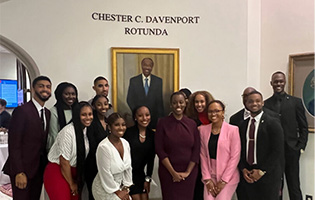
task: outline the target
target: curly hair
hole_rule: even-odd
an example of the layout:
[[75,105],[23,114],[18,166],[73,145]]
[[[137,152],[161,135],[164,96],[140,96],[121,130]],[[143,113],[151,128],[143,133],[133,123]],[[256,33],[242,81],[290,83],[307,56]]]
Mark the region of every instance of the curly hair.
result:
[[191,94],[189,98],[189,102],[187,108],[187,113],[188,117],[196,121],[197,119],[198,121],[198,113],[195,107],[195,99],[197,95],[201,95],[205,97],[205,104],[208,105],[212,100],[213,102],[214,98],[208,91],[197,91],[192,94]]

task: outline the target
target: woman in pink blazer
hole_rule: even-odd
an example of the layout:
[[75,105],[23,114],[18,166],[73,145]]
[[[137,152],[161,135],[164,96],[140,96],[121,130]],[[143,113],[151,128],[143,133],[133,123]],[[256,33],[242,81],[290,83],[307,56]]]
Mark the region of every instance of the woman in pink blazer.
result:
[[200,132],[201,144],[200,156],[201,162],[202,180],[205,186],[204,189],[204,200],[226,200],[231,199],[235,191],[239,181],[239,172],[237,167],[240,159],[241,144],[240,140],[239,131],[237,126],[230,125],[224,121],[225,106],[220,100],[214,100],[209,103],[207,107],[209,120],[213,123],[206,125],[201,125],[199,128]]

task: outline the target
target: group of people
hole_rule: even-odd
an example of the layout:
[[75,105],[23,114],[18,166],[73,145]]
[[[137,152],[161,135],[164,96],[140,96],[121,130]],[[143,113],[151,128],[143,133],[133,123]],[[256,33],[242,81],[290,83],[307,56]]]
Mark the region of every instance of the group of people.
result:
[[[302,199],[299,183],[299,158],[307,143],[307,125],[304,108],[300,99],[284,93],[285,75],[281,72],[277,72],[272,75],[271,84],[275,94],[264,102],[261,93],[250,87],[245,89],[242,96],[244,108],[230,118],[230,124],[225,121],[225,104],[221,101],[215,99],[208,91],[197,91],[192,94],[187,88],[173,93],[170,97],[171,112],[168,116],[160,117],[157,122],[151,123],[156,115],[150,106],[133,104],[132,114],[135,125],[127,128],[124,118],[118,113],[114,112],[107,96],[109,88],[107,79],[100,76],[95,79],[93,88],[97,94],[89,101],[78,101],[78,90],[73,84],[66,82],[59,83],[55,91],[56,104],[49,110],[43,106],[51,95],[51,80],[45,76],[40,76],[32,81],[32,100],[14,110],[9,128],[9,156],[3,171],[10,175],[14,199],[39,199],[43,182],[46,192],[51,200],[70,200],[80,199],[85,182],[89,192],[89,199],[107,200],[148,200],[155,155],[159,158],[158,170],[163,200],[188,200],[211,199],[224,200],[231,199],[236,190],[239,200],[264,199],[272,200],[280,198],[283,184],[283,172],[285,172],[289,191],[290,199]],[[147,95],[151,88],[147,88],[144,80],[142,89]],[[145,58],[141,65],[149,65],[152,60]],[[144,78],[152,75],[148,73],[143,73]]]

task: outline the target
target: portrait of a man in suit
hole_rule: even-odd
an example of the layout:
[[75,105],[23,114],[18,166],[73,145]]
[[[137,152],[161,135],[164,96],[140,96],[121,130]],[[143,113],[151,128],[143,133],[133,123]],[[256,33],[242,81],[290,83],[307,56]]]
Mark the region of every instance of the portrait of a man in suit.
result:
[[130,79],[127,97],[127,102],[129,107],[132,111],[138,106],[144,105],[148,107],[151,113],[151,124],[150,122],[151,128],[155,129],[158,119],[159,118],[164,116],[163,92],[163,82],[161,78],[151,74],[154,64],[153,60],[148,57],[141,60],[141,65],[142,73]]

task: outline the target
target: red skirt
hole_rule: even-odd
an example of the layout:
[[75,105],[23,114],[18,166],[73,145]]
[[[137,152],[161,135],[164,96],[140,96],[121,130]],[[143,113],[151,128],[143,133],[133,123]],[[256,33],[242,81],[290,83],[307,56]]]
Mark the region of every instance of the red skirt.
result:
[[[44,185],[47,193],[50,199],[51,200],[79,200],[79,195],[72,196],[71,192],[70,187],[68,183],[62,174],[61,171],[60,165],[59,165],[55,163],[48,163],[45,170],[44,175]],[[75,167],[71,167],[71,172],[73,180],[74,179],[76,179],[76,169]]]

